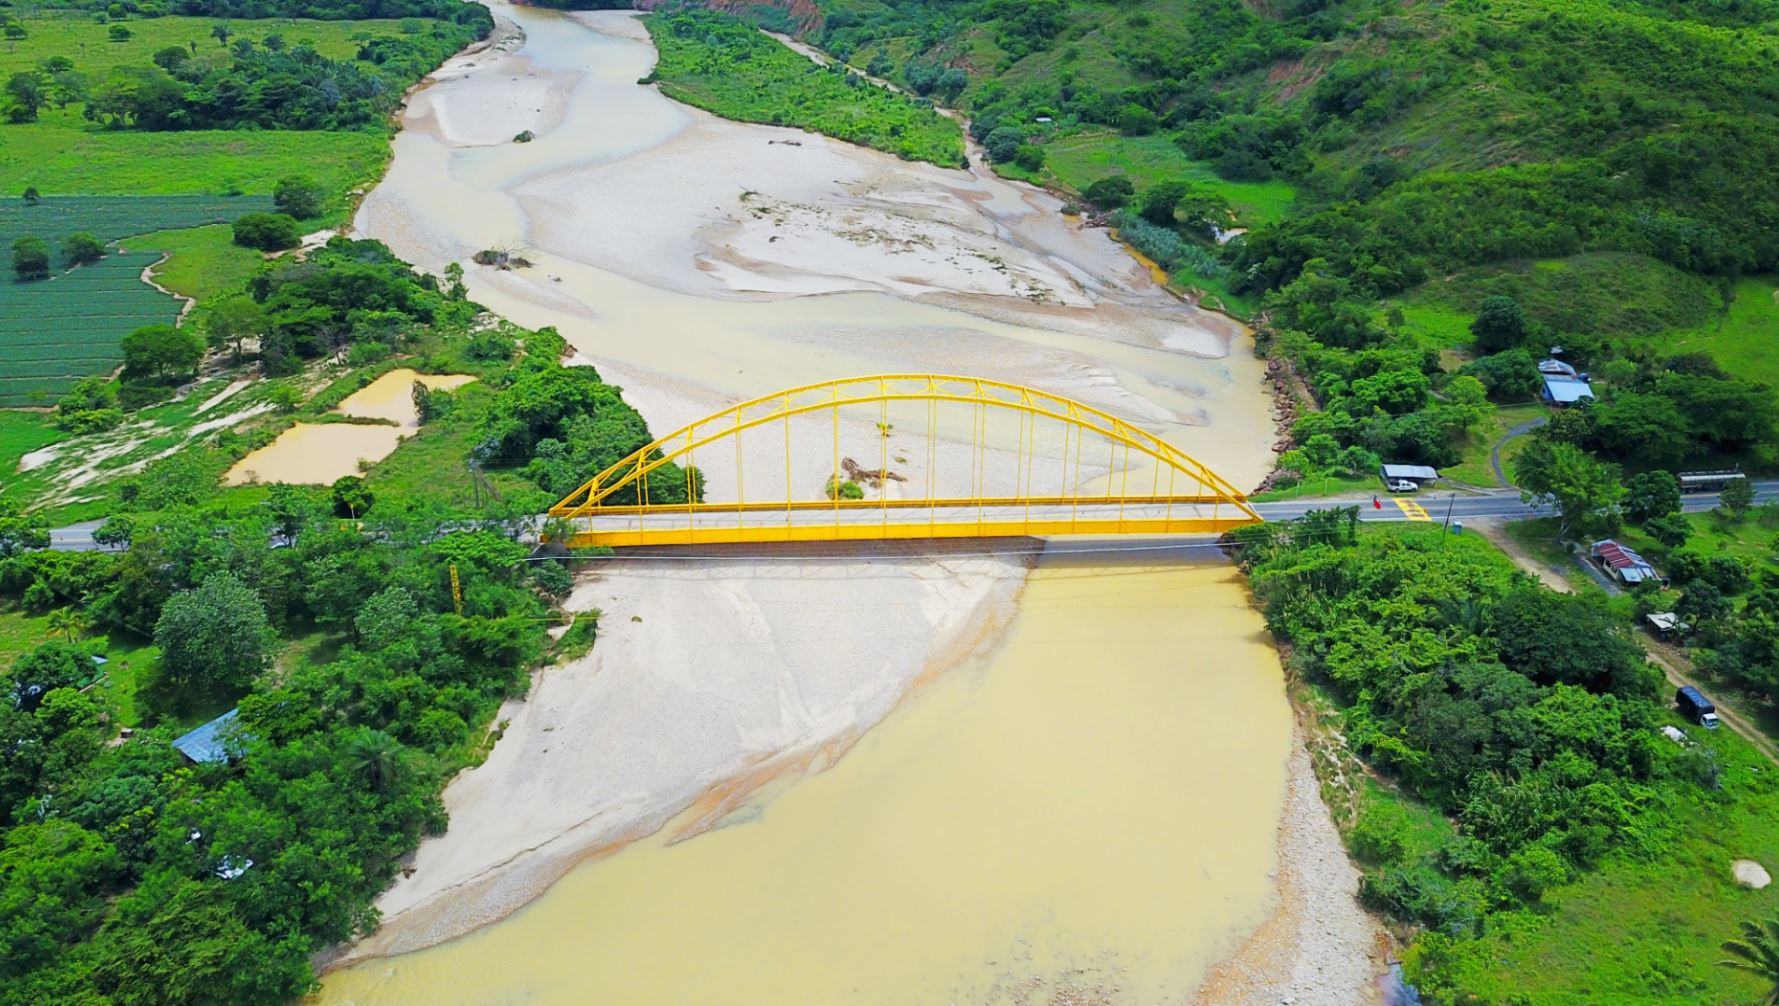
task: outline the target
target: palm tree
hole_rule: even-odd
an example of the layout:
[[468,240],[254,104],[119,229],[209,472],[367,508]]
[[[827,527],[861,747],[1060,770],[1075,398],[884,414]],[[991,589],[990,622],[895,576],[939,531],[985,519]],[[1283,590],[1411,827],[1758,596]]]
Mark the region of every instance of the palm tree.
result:
[[353,770],[364,777],[375,792],[386,793],[399,776],[403,768],[402,745],[393,737],[381,731],[371,730],[363,733],[350,742],[348,758]]
[[63,635],[70,644],[76,642],[77,636],[84,633],[86,626],[86,619],[83,614],[71,608],[64,607],[53,610],[48,616],[47,627],[52,635],[57,634]]
[[1741,923],[1743,938],[1739,940],[1728,940],[1721,944],[1723,950],[1735,957],[1718,962],[1723,966],[1751,973],[1770,986],[1760,1001],[1764,1006],[1779,1006],[1779,917],[1761,923],[1746,921]]

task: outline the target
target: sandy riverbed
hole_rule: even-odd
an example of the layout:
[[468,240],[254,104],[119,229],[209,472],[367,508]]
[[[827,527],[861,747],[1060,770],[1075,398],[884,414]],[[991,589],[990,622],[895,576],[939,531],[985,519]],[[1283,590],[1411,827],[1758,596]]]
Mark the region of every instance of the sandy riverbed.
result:
[[[908,559],[896,546],[874,546],[834,560],[693,560],[671,556],[618,563],[582,580],[567,604],[572,611],[602,610],[600,640],[589,657],[540,673],[529,696],[501,711],[506,732],[486,763],[462,776],[445,792],[451,831],[422,845],[411,873],[378,903],[386,918],[379,932],[351,948],[344,960],[418,950],[502,917],[539,894],[577,863],[624,840],[648,834],[705,795],[744,792],[781,770],[825,763],[886,714],[922,675],[939,672],[993,639],[1011,612],[1027,561],[1018,555]],[[973,542],[954,549],[961,554],[981,551]]]

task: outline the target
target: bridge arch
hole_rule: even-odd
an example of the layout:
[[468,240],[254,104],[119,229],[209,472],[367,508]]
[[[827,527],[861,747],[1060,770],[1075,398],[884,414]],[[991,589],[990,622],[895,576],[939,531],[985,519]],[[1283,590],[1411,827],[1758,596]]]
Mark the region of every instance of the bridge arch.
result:
[[[1062,395],[986,378],[937,374],[883,374],[832,380],[788,389],[739,403],[666,434],[599,472],[552,507],[548,515],[574,523],[573,543],[619,545],[1078,534],[1215,532],[1260,521],[1242,493],[1205,465],[1133,423]],[[744,485],[741,440],[744,433],[780,423],[785,424],[785,498],[709,503],[695,500],[696,454],[733,442],[738,498]],[[798,500],[791,484],[791,420],[833,413],[832,480],[828,498]],[[874,405],[880,409],[879,468],[863,474],[877,478],[878,498],[844,498],[836,489],[844,467],[858,469],[841,451],[841,411]],[[890,406],[906,411],[911,404],[925,407],[926,493],[891,499],[889,466]],[[963,405],[973,418],[968,493],[948,496],[935,492],[941,405]],[[1019,417],[1013,493],[989,494],[983,471],[991,447],[985,442],[991,413]],[[1037,492],[1034,483],[1040,429],[1061,431],[1060,460],[1050,439],[1047,462],[1061,469],[1057,493]],[[1102,489],[1083,492],[1082,447],[1089,437],[1105,442],[1110,452]],[[686,502],[654,503],[647,488],[650,475],[686,477]],[[1134,492],[1130,484],[1133,458],[1142,466]]]

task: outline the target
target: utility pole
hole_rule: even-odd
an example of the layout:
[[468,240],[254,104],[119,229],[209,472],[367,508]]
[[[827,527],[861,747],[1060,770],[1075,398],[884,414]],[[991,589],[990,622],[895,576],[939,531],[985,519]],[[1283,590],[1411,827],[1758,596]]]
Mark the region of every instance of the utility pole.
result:
[[1455,498],[1456,494],[1454,490],[1448,497],[1448,509],[1444,519],[1443,533],[1449,536],[1452,513],[1455,506]]

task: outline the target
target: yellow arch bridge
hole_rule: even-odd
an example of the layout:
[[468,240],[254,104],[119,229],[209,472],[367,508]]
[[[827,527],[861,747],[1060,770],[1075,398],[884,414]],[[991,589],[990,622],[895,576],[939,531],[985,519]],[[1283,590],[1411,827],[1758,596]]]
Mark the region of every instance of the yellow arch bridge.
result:
[[668,434],[608,467],[551,508],[548,516],[572,523],[569,543],[577,547],[1021,536],[1214,533],[1261,521],[1242,493],[1201,463],[1130,422],[1060,395],[971,376],[892,374],[844,379],[792,388],[732,406]]

